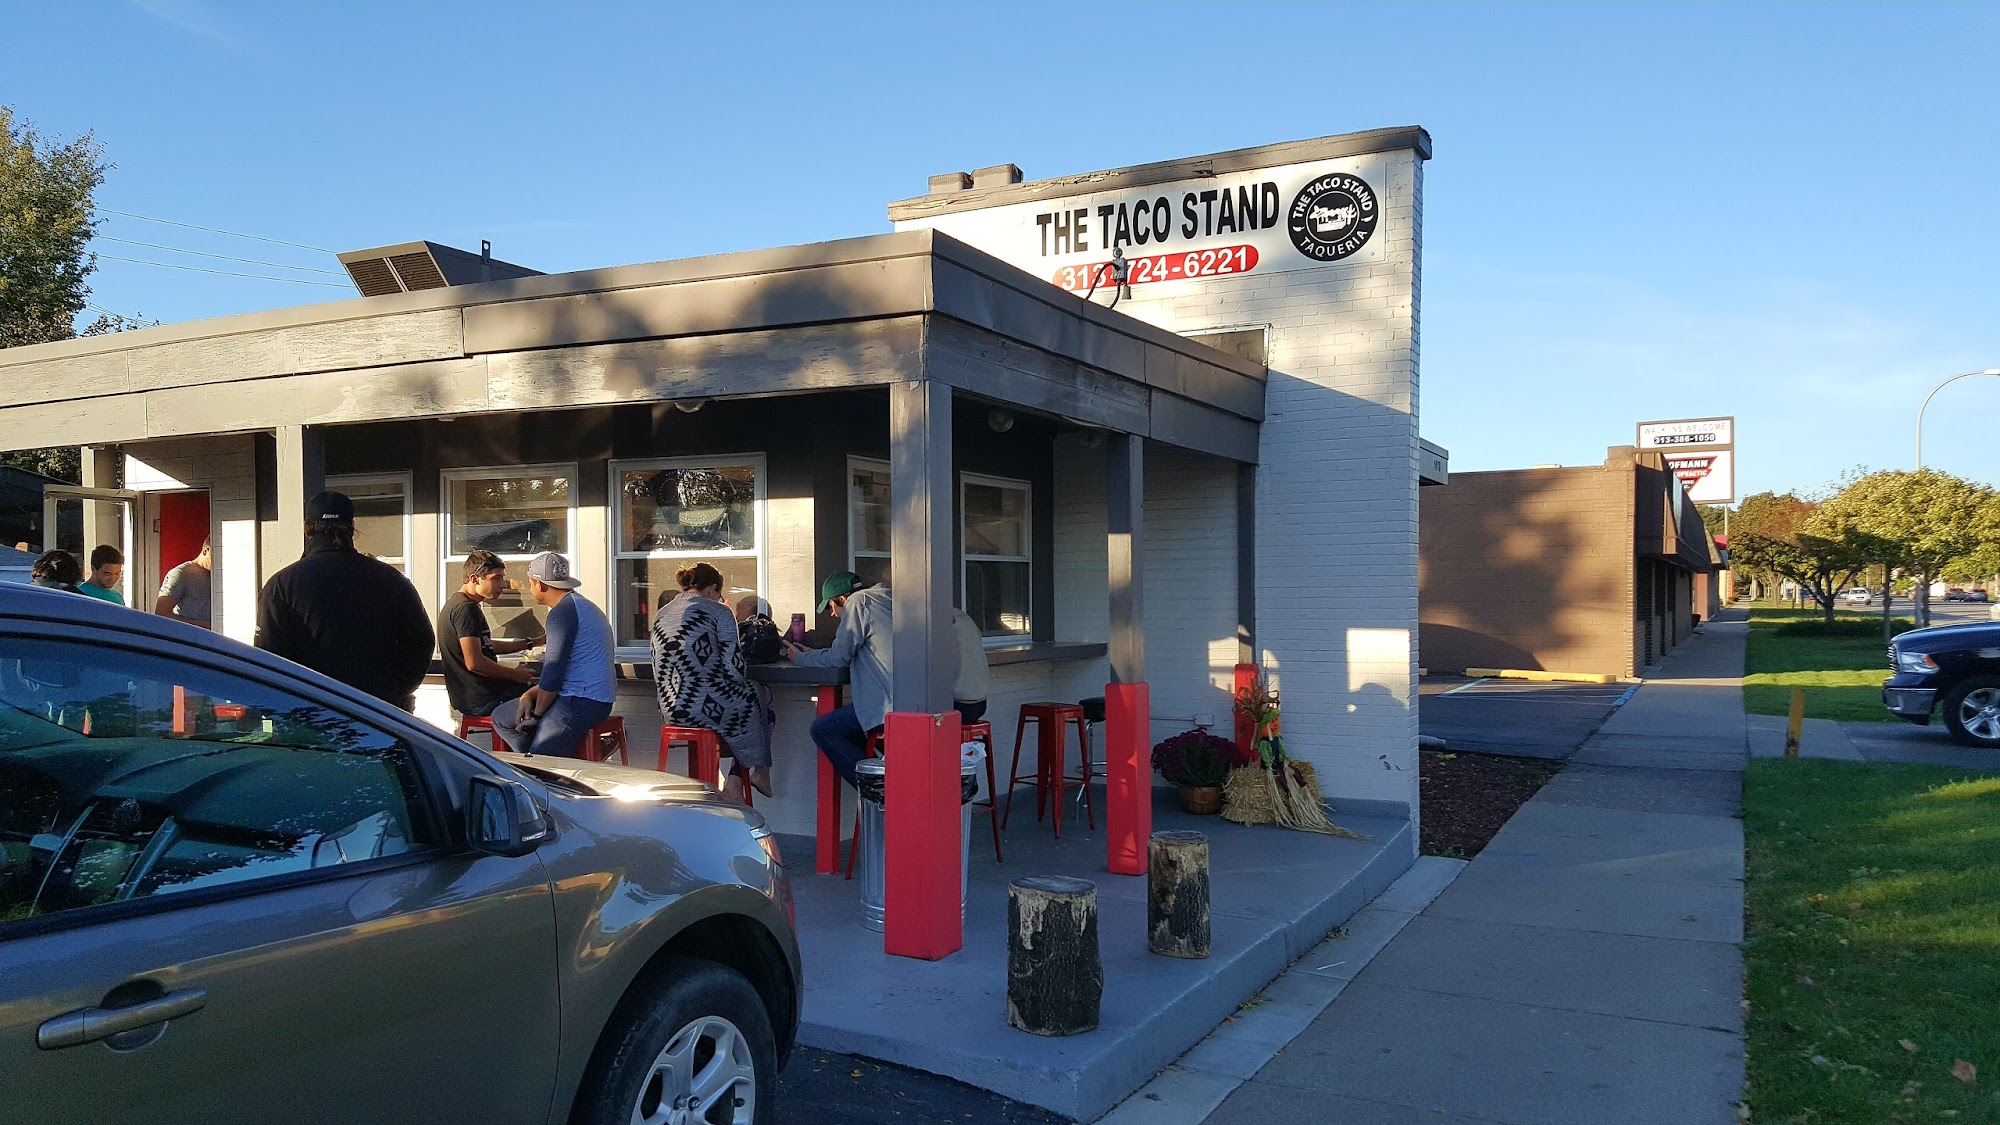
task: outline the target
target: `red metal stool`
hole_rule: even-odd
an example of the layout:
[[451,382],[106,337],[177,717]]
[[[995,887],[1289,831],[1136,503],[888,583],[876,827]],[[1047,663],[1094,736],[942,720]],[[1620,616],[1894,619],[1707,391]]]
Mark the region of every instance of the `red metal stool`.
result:
[[577,756],[585,761],[600,762],[607,760],[603,747],[605,739],[614,739],[619,765],[630,765],[629,760],[626,733],[622,717],[613,715],[593,726],[581,743]]
[[[852,880],[857,856],[861,819],[860,799],[857,795],[854,821],[844,878]],[[864,749],[864,757],[873,758],[882,756],[882,734],[878,732],[868,733]]]
[[491,750],[495,753],[506,752],[506,746],[495,729],[490,715],[461,715],[458,726],[458,736],[463,740],[470,741],[469,735],[475,731],[484,730],[488,732]]
[[973,801],[974,806],[984,806],[984,815],[989,815],[997,862],[1004,862],[1001,845],[998,806],[997,785],[995,780],[994,753],[990,723],[981,721],[964,724],[962,728],[962,740],[966,742],[980,742],[985,746],[986,754],[985,761],[988,797],[983,801]]
[[688,745],[688,760],[686,776],[714,784],[720,772],[721,741],[717,733],[709,728],[695,727],[663,726],[660,737],[658,771],[667,772],[670,749],[677,743]]
[[[1037,787],[1037,820],[1043,820],[1045,805],[1052,805],[1054,834],[1059,839],[1062,821],[1061,800],[1064,784],[1076,780],[1081,786],[1089,827],[1094,830],[1094,808],[1089,794],[1090,774],[1089,734],[1084,709],[1079,705],[1048,702],[1024,703],[1020,708],[1007,802],[999,826],[1004,829],[1010,816],[1013,791],[1022,781],[1032,781]],[[1066,745],[1066,724],[1076,726],[1082,758],[1082,771],[1079,777],[1066,776],[1063,763]],[[1023,776],[1018,771],[1023,737],[1030,722],[1037,724],[1036,773]],[[1047,800],[1051,783],[1055,789],[1053,803]]]

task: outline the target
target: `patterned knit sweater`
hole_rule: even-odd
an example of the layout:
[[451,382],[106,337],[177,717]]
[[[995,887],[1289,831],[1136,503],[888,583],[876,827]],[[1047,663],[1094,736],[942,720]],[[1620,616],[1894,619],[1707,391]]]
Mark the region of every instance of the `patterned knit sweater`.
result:
[[651,628],[652,659],[659,704],[668,725],[703,727],[717,731],[727,742],[747,736],[758,711],[756,689],[748,677],[739,644],[738,626],[731,611],[723,604],[690,591],[676,597],[659,609]]

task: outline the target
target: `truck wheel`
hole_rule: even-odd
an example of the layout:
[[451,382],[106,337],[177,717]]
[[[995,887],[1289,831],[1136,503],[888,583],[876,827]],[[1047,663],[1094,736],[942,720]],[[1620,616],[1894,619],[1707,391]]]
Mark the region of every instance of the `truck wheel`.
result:
[[744,976],[724,966],[696,958],[672,957],[662,962],[635,984],[606,1027],[578,1097],[572,1125],[769,1125],[774,1122],[777,1067],[775,1037],[761,998]]
[[1943,712],[1947,728],[1954,739],[1965,744],[1988,749],[2000,749],[2000,676],[1973,676],[1963,680],[1948,692],[1943,703]]

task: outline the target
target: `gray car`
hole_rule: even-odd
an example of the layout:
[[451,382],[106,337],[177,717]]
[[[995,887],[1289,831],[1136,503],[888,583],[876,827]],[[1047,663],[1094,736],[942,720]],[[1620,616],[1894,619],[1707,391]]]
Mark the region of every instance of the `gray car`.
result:
[[657,773],[560,759],[487,755],[388,706],[270,655],[192,627],[65,592],[0,585],[0,1122],[46,1122],[738,1122],[773,1121],[775,1080],[798,1026],[800,972],[788,880],[761,818],[697,783]]

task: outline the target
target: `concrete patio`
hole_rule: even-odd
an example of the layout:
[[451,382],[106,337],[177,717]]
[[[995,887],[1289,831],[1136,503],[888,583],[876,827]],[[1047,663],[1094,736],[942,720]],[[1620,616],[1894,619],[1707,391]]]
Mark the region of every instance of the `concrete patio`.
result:
[[[1396,880],[1415,858],[1412,825],[1335,802],[1335,822],[1369,838],[1353,841],[1183,814],[1171,787],[1154,790],[1153,828],[1203,831],[1211,846],[1213,956],[1188,962],[1146,952],[1145,878],[1106,874],[1103,818],[1091,832],[1079,810],[1066,813],[1062,840],[1035,821],[1031,791],[1023,789],[1003,838],[1007,861],[996,865],[986,822],[974,818],[964,949],[935,963],[889,956],[882,952],[882,935],[862,927],[858,879],[812,875],[810,838],[785,836],[781,841],[794,884],[806,987],[800,1042],[806,1046],[855,1053],[947,1076],[1087,1122],[1102,1114],[1186,1051],[1284,969]],[[1104,984],[1101,1024],[1094,1032],[1067,1038],[1042,1038],[1010,1028],[1005,1021],[1007,883],[1034,874],[1076,875],[1097,883]]]

